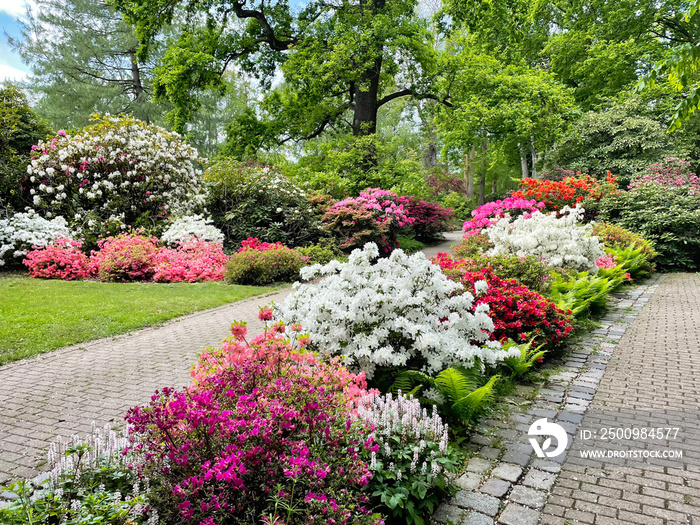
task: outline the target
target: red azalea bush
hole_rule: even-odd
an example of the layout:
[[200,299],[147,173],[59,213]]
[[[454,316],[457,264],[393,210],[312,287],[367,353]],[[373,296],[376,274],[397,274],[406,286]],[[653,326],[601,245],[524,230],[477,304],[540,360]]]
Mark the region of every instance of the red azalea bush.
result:
[[228,258],[223,250],[223,244],[219,242],[212,242],[194,237],[188,240],[179,241],[176,248],[161,247],[155,257],[155,272],[153,278],[156,282],[183,282],[220,281],[224,279],[224,271]]
[[28,267],[30,277],[40,278],[70,280],[86,278],[90,276],[89,262],[87,256],[81,250],[82,242],[60,237],[47,246],[38,248],[28,253],[22,263]]
[[[490,339],[503,341],[509,338],[519,343],[534,338],[534,344],[556,345],[569,336],[573,330],[571,312],[566,312],[557,307],[555,303],[522,285],[516,279],[508,280],[496,276],[491,267],[485,266],[477,271],[471,271],[464,261],[452,259],[448,254],[440,253],[432,261],[441,267],[448,277],[463,284],[466,290],[475,295],[475,306],[485,303],[489,305],[489,315],[492,319],[495,327]],[[485,294],[477,294],[474,285],[479,279],[487,282],[488,288]]]
[[239,251],[230,257],[225,270],[226,279],[233,284],[244,284],[263,285],[275,282],[286,282],[293,281],[298,278],[300,269],[308,264],[309,260],[307,256],[302,255],[299,251],[286,247],[280,243],[267,243],[261,242],[256,238],[250,238],[242,242],[243,245]]
[[599,180],[589,175],[578,172],[575,177],[564,177],[561,181],[527,178],[520,179],[521,189],[513,192],[512,197],[528,199],[534,199],[545,203],[545,212],[561,210],[564,206],[575,207],[580,204],[587,208],[593,208],[600,199],[605,195],[618,192],[616,178],[608,171],[605,180]]
[[436,203],[425,201],[412,196],[400,196],[397,200],[398,203],[403,205],[408,217],[412,219],[411,227],[416,238],[420,240],[429,240],[437,238],[448,229],[449,223],[454,218],[454,211],[449,208],[445,208]]
[[99,251],[93,251],[90,260],[91,272],[104,281],[147,281],[153,278],[155,271],[155,262],[158,251],[157,245],[158,241],[155,237],[147,236],[140,230],[129,233],[124,233],[114,237],[104,238],[98,241]]
[[297,348],[284,335],[286,328],[279,324],[247,344],[245,326],[239,324],[232,327],[233,336],[218,357],[246,353],[246,359],[234,358],[235,366],[217,363],[210,351],[202,355],[196,369],[198,381],[186,390],[164,389],[153,396],[149,406],[131,408],[127,414],[133,450],[143,458],[139,470],[151,483],[150,501],[166,523],[211,525],[218,523],[241,525],[253,523],[274,524],[381,524],[383,519],[366,509],[367,498],[360,491],[371,478],[369,466],[359,457],[363,449],[372,446],[370,426],[352,415],[352,393],[364,393],[366,386],[363,376],[352,374],[335,363],[319,363],[313,355]]

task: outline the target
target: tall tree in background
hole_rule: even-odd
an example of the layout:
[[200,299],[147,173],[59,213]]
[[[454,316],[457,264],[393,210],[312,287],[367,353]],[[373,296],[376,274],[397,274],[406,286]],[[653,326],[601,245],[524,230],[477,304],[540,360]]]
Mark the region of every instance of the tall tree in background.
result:
[[11,38],[10,43],[32,69],[29,86],[38,97],[37,110],[57,128],[72,128],[87,125],[90,113],[126,113],[146,121],[162,121],[163,107],[152,103],[152,68],[159,55],[155,45],[150,60],[144,61],[137,57],[139,42],[134,31],[114,8],[101,0],[35,0],[35,8],[30,9],[26,20],[20,20],[22,38]]
[[[347,128],[356,137],[371,135],[376,131],[378,110],[398,97],[434,98],[429,81],[433,71],[434,55],[426,22],[415,14],[416,0],[341,0],[334,2],[312,0],[297,10],[284,0],[266,0],[225,2],[221,0],[211,2],[159,0],[114,0],[116,4],[133,24],[149,51],[160,30],[174,19],[178,7],[190,14],[190,26],[175,45],[167,50],[157,74],[156,92],[170,101],[176,108],[176,128],[184,126],[198,106],[197,89],[217,86],[227,66],[235,64],[258,79],[265,91],[258,109],[245,114],[231,131],[233,145],[254,137],[259,142],[255,146],[312,138],[331,128]],[[281,70],[283,78],[276,89],[268,90]],[[206,30],[194,30],[204,19]]]

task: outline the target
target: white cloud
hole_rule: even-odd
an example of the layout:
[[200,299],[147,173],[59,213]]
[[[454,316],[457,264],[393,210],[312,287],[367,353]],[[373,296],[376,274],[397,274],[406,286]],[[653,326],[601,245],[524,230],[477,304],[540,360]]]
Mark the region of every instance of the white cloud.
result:
[[0,12],[8,14],[14,17],[23,17],[26,13],[26,9],[27,5],[33,5],[33,2],[30,0],[0,0]]
[[23,71],[18,69],[4,64],[0,64],[0,81],[9,80],[21,81],[26,79],[28,75],[27,71]]

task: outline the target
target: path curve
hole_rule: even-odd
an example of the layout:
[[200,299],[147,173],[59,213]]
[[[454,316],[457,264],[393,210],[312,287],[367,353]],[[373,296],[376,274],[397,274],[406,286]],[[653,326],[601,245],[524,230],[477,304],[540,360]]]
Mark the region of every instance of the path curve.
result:
[[[282,302],[292,289],[286,289],[184,316],[155,327],[142,329],[123,335],[74,345],[0,367],[0,487],[14,480],[35,477],[44,465],[49,444],[59,436],[66,438],[76,434],[83,435],[91,431],[92,424],[121,426],[128,407],[147,403],[154,391],[165,386],[182,387],[190,381],[189,371],[199,352],[205,347],[216,346],[229,334],[228,329],[233,321],[247,321],[250,334],[262,332],[263,324],[257,318],[259,307],[273,301]],[[446,251],[461,238],[461,232],[446,232],[444,242],[423,251],[432,258],[439,251]]]

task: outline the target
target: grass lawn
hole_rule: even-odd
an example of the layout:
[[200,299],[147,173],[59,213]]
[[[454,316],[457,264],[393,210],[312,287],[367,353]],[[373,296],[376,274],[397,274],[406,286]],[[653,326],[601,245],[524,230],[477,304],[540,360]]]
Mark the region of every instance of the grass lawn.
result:
[[0,277],[0,365],[72,344],[123,333],[139,328],[160,323],[173,318],[199,310],[210,308],[270,291],[275,288],[231,285],[217,282],[160,284],[162,283],[108,283],[81,281],[74,282],[36,279],[18,276]]

